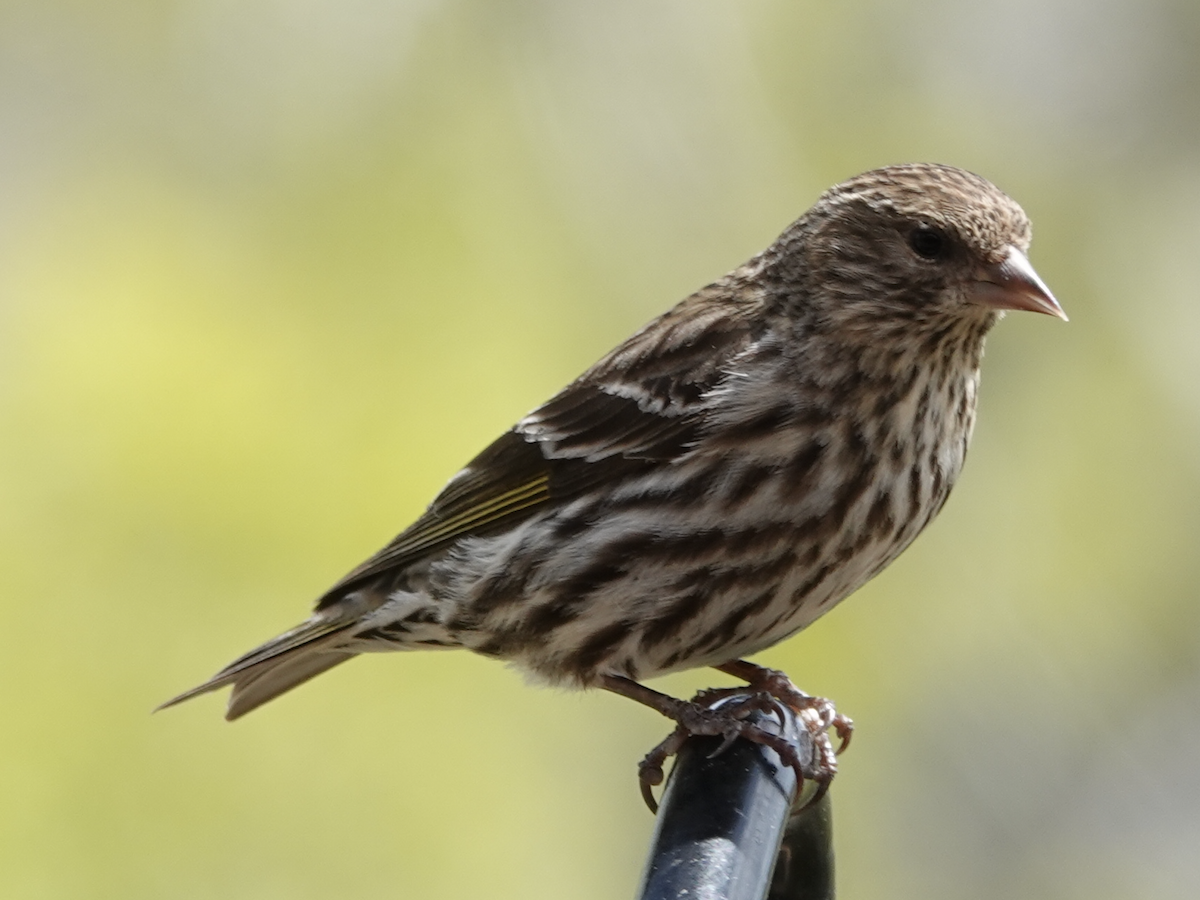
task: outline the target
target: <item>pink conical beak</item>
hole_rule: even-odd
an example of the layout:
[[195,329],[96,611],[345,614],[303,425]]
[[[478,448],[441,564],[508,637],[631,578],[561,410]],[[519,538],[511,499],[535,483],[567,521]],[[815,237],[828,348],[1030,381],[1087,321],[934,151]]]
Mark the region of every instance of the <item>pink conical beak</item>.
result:
[[983,270],[973,286],[972,299],[995,309],[1033,311],[1055,316],[1067,321],[1067,316],[1049,289],[1036,273],[1025,254],[1015,247],[1009,247],[1007,254],[1002,261]]

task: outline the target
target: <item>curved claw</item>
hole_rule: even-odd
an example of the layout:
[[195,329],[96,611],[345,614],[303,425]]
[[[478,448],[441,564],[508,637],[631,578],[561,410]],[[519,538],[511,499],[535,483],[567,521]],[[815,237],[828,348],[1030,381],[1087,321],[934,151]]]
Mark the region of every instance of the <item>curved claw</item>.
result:
[[707,758],[712,759],[718,757],[732,746],[741,735],[739,731],[735,730],[731,730],[725,733],[722,743],[717,748],[707,755]]
[[771,712],[775,717],[781,731],[787,728],[787,712],[785,706],[778,698],[771,697]]
[[854,729],[853,722],[849,718],[839,715],[833,726],[840,739],[840,744],[836,752],[839,756],[849,747]]
[[657,814],[659,806],[653,794],[652,785],[643,779],[640,783],[641,793],[644,801],[652,814]]
[[800,798],[806,779],[803,762],[796,751],[796,746],[790,741],[781,737],[764,733],[767,739],[761,739],[756,736],[750,736],[752,740],[757,740],[776,752],[781,762],[792,769],[796,778],[795,797]]
[[676,753],[688,735],[678,727],[645,756],[639,765],[639,783],[643,799],[652,813],[657,813],[658,804],[653,795],[653,787],[662,783],[664,779],[663,762]]
[[812,797],[805,803],[801,809],[807,809],[816,805],[822,800],[828,791],[831,783],[830,779],[822,779],[817,781],[817,787]]

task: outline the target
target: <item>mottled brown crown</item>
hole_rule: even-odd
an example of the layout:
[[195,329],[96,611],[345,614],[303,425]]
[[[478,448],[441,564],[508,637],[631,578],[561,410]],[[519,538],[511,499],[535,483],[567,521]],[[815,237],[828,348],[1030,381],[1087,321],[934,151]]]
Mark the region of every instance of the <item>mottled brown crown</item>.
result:
[[[819,327],[861,347],[887,339],[910,341],[912,327],[930,331],[965,328],[979,341],[999,315],[995,308],[975,301],[976,285],[1015,250],[1024,253],[1031,239],[1030,222],[1019,205],[984,178],[951,166],[924,163],[892,166],[866,172],[830,189],[765,252],[740,272],[753,281],[760,268],[775,280],[777,308],[803,328]],[[934,233],[938,245],[935,253],[920,252],[920,239]]]
[[956,234],[965,242],[988,256],[1000,254],[1009,244],[1027,252],[1031,237],[1031,226],[1028,217],[1017,203],[985,178],[956,167],[931,162],[890,166],[866,172],[831,188],[819,198],[813,209],[835,214],[841,208],[858,205],[909,220],[921,220]]

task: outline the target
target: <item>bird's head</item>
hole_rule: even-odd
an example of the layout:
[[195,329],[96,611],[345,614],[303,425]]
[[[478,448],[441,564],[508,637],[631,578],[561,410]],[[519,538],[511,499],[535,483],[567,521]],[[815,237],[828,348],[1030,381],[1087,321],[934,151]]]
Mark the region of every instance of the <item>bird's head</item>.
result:
[[1029,310],[1067,318],[1026,257],[1031,235],[1030,221],[1018,204],[985,179],[957,168],[930,163],[885,167],[865,173],[829,189],[780,241],[784,256],[799,253],[815,312],[831,327],[869,337],[874,329],[908,329],[924,325],[938,330],[959,322],[982,335],[1004,310]]

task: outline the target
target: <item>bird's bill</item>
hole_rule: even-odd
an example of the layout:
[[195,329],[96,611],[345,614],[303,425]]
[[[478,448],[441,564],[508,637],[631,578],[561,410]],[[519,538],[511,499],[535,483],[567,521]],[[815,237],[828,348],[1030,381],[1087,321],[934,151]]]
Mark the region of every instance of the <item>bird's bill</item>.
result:
[[972,296],[975,301],[999,310],[1024,310],[1052,315],[1067,321],[1067,316],[1049,289],[1037,274],[1025,254],[1015,247],[1010,247],[1003,261],[985,268],[973,285]]

